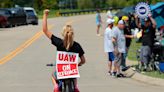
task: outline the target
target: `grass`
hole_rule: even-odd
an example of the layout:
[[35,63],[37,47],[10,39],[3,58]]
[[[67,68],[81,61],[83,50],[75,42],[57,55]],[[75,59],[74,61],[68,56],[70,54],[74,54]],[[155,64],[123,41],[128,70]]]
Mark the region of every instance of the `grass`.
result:
[[[50,10],[48,18],[53,18],[58,16],[58,12],[60,11],[57,10]],[[40,20],[41,19],[43,18],[43,10],[42,10],[38,12],[38,16]]]
[[151,77],[164,79],[164,73],[160,73],[157,71],[152,71],[150,72],[145,72],[144,75],[151,76]]
[[[138,49],[141,47],[141,43],[136,43],[135,39],[133,39],[131,45],[131,46],[128,53],[128,59],[134,61],[134,64],[137,64],[136,51]],[[147,72],[143,73],[143,74],[151,77],[164,79],[164,73],[160,73],[159,71],[149,71],[151,72]],[[136,66],[138,65],[133,65]]]
[[[55,10],[51,9],[53,10],[50,10],[48,18],[52,18],[60,16],[59,13],[60,12],[71,12],[81,10],[79,9],[71,9],[73,10],[67,9]],[[37,12],[38,14],[39,19],[42,19],[43,15],[43,10],[41,10]],[[76,14],[76,15],[83,15],[90,14],[94,14],[97,12],[84,12],[86,13],[82,12],[80,14]],[[113,10],[111,11],[115,13],[117,11],[118,10]],[[75,14],[70,14],[68,15],[70,16],[74,16]],[[105,9],[103,12],[102,10],[102,13],[106,13]]]
[[133,61],[137,61],[136,54],[137,48],[138,50],[141,46],[141,43],[136,43],[136,40],[134,38],[131,43],[131,45],[128,52],[128,59]]
[[[48,18],[52,18],[60,16],[59,13],[60,12],[70,12],[79,10],[80,9],[69,10],[71,9],[58,10],[52,10],[54,9],[50,10]],[[43,15],[43,10],[39,10],[41,11],[38,11],[38,15],[39,19],[42,19]],[[94,12],[84,13],[82,12],[78,15],[85,14],[92,14]],[[74,16],[74,14],[69,14],[69,16]]]
[[[141,47],[141,43],[136,43],[136,41],[137,40],[133,39],[128,53],[128,59],[134,61],[138,62],[137,61],[136,54],[137,49],[139,49]],[[161,74],[157,71],[152,71],[150,72],[145,72],[144,75],[151,76],[151,77],[160,78],[164,79],[164,73],[162,74]],[[56,10],[51,10],[49,14],[49,18],[57,17],[57,15],[58,17],[57,12],[60,12]],[[38,14],[39,18],[42,18],[43,12],[44,11],[40,11]],[[84,13],[87,14],[92,14],[90,13]],[[67,10],[65,11],[69,11],[71,10]],[[81,14],[83,14],[82,12]],[[70,16],[72,16],[71,14]]]

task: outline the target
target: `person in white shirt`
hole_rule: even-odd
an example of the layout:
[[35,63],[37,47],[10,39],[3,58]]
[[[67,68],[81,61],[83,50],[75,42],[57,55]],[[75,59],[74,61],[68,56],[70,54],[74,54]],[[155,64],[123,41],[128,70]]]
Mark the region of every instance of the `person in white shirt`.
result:
[[107,14],[107,19],[113,19],[113,15],[111,11],[109,9],[107,13],[106,16]]
[[113,35],[113,31],[112,31],[114,20],[112,19],[108,19],[107,21],[107,25],[108,25],[105,31],[104,36],[104,50],[106,54],[107,52],[108,56],[108,62],[109,60],[108,65],[109,71],[108,72],[111,76],[112,74],[112,67],[114,60],[114,52],[113,54],[114,50],[113,40],[114,42]]

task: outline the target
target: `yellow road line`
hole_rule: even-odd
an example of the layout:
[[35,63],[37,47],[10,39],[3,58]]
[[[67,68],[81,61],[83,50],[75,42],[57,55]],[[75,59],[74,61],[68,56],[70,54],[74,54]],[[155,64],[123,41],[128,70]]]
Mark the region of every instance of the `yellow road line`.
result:
[[[37,33],[31,38],[24,43],[13,51],[12,52],[1,59],[0,60],[0,65],[4,64],[13,58],[18,54],[22,52],[23,50],[29,46],[44,34],[42,33],[44,32],[40,31]],[[52,26],[51,24],[49,27],[49,31],[52,27]]]
[[[0,60],[0,65],[4,64],[13,58],[18,54],[22,52],[23,50],[29,46],[44,34],[42,33],[44,32],[40,31],[37,33],[31,38],[24,43],[13,51],[1,59]],[[72,25],[74,21],[75,23],[75,20],[68,20],[70,21],[66,22],[66,24],[71,24]],[[49,28],[50,30],[52,27],[52,25],[50,25]],[[76,19],[76,21],[77,21],[77,20]]]

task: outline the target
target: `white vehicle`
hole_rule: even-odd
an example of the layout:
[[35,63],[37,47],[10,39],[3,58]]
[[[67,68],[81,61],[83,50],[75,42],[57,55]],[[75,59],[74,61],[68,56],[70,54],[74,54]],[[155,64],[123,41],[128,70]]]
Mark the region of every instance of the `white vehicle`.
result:
[[39,25],[38,24],[38,18],[36,13],[34,9],[35,8],[29,7],[24,7],[24,11],[26,12],[27,19],[26,17],[27,24]]

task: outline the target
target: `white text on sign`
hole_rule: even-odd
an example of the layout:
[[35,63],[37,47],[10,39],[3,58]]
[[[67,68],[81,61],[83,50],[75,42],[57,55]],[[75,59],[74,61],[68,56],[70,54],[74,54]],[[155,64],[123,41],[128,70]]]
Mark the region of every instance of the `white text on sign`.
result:
[[59,53],[58,57],[59,61],[70,62],[75,62],[76,56],[77,55],[72,55],[74,54],[70,55],[62,53]]
[[78,68],[78,60],[79,56],[78,53],[66,52],[59,51],[57,52],[56,65],[57,75],[57,79],[73,78],[77,78],[80,77],[79,71]]

